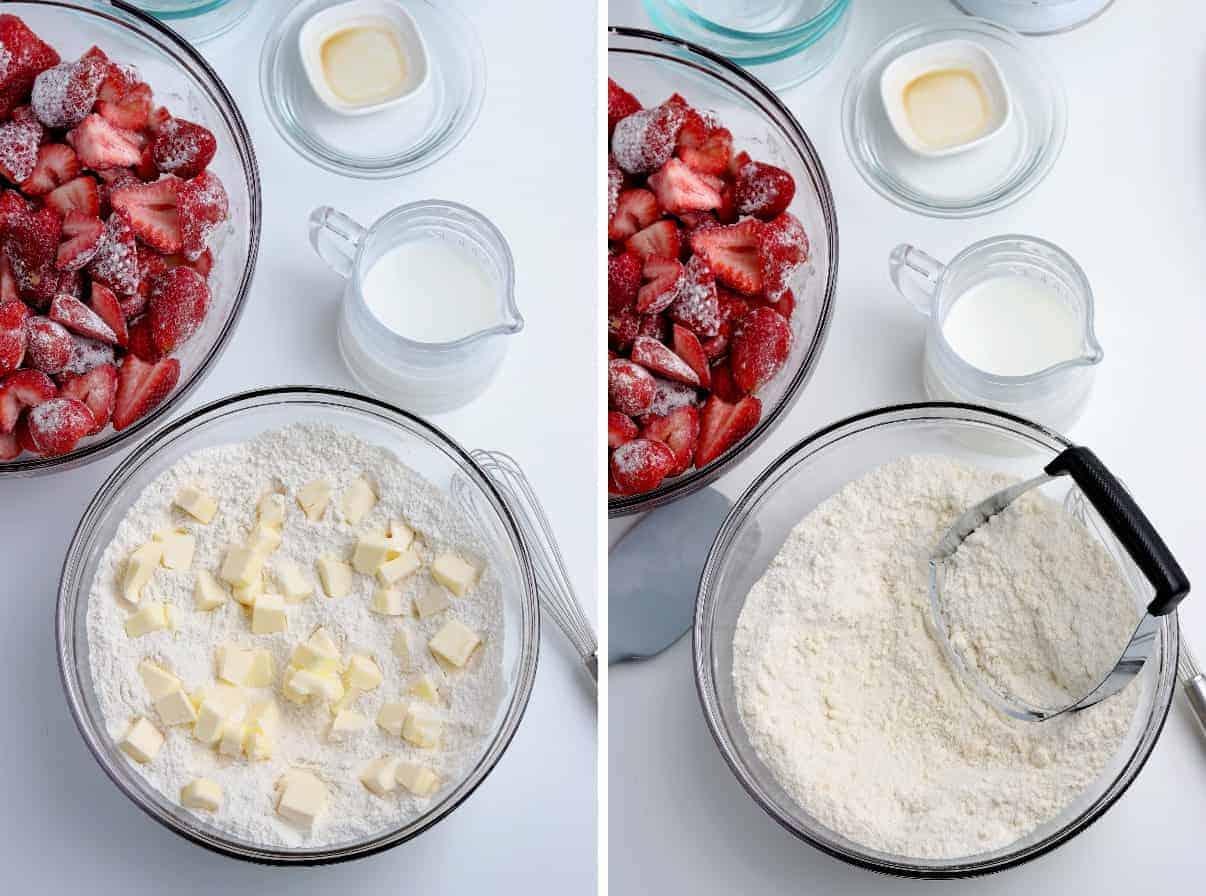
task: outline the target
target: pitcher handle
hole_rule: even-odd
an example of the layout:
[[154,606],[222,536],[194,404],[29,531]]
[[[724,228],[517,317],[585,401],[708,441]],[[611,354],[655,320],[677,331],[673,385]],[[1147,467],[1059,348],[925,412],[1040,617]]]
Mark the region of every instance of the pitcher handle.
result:
[[944,265],[923,251],[909,244],[900,244],[890,253],[889,270],[891,281],[900,294],[904,297],[921,313],[928,316],[932,313],[934,296],[938,281],[946,269]]
[[345,278],[350,276],[353,270],[355,257],[360,245],[368,231],[347,215],[329,206],[315,208],[309,219],[309,237],[313,249],[332,269]]

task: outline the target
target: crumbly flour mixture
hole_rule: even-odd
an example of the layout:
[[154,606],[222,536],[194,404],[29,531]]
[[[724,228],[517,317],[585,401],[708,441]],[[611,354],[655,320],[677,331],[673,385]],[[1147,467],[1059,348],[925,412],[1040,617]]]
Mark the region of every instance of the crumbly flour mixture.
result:
[[[1086,711],[1035,724],[1008,718],[980,699],[952,668],[929,629],[927,560],[932,546],[963,509],[1010,483],[1011,479],[940,457],[917,456],[895,461],[849,484],[810,513],[793,530],[768,569],[748,594],[734,637],[734,678],[740,715],[756,752],[787,792],[810,814],[834,831],[873,849],[923,859],[954,858],[1004,848],[1058,815],[1112,759],[1129,731],[1139,695],[1134,686]],[[1102,626],[1100,633],[1050,633],[1061,655],[1074,654],[1137,614],[1132,604],[1084,571],[1087,590],[1082,593],[1081,624]],[[1049,528],[1060,526],[1062,509],[1050,502],[1034,510]],[[1032,669],[1047,669],[1039,642],[1030,641]],[[1072,668],[1093,660],[1083,656]]]
[[[429,618],[383,616],[369,610],[374,584],[370,577],[357,575],[351,594],[334,600],[325,597],[313,565],[324,552],[349,556],[360,532],[384,528],[391,519],[406,519],[420,536],[425,563],[441,550],[453,550],[481,565],[487,556],[478,533],[442,493],[388,452],[330,427],[305,424],[266,433],[249,442],[208,449],[189,455],[149,485],[129,511],[103,556],[89,597],[88,632],[91,671],[109,735],[117,742],[135,716],[145,716],[166,734],[166,743],[150,764],[130,764],[170,802],[179,804],[181,788],[194,778],[207,777],[222,785],[223,802],[219,812],[198,814],[225,833],[257,845],[292,847],[338,844],[398,826],[422,813],[430,803],[399,789],[383,798],[372,794],[357,778],[369,761],[388,755],[423,763],[438,775],[443,784],[432,800],[457,783],[480,754],[493,727],[502,694],[502,620],[500,580],[487,563],[474,590],[453,601],[455,615],[485,640],[464,670],[445,671],[423,647],[443,623],[445,614]],[[259,762],[223,756],[191,737],[189,726],[161,727],[137,666],[146,657],[175,673],[189,690],[215,682],[215,646],[227,642],[272,650],[282,720],[272,759]],[[383,702],[413,702],[405,691],[416,673],[429,673],[439,686],[444,727],[440,748],[420,750],[373,724],[340,744],[325,739],[331,716],[325,705],[295,705],[279,695],[279,681],[294,647],[320,625],[329,630],[345,656],[352,651],[372,654],[384,675],[383,684],[360,697],[354,708],[372,720]],[[255,522],[258,497],[273,488],[289,494],[282,546],[276,555],[295,560],[315,583],[314,597],[288,607],[287,632],[253,636],[243,608],[233,599],[209,613],[195,609],[194,582],[197,569],[217,570],[229,545],[242,543]],[[190,570],[158,569],[143,591],[142,602],[159,599],[173,608],[174,628],[131,639],[122,627],[130,611],[120,604],[118,581],[126,557],[168,524],[183,527],[197,538]],[[310,833],[293,826],[275,813],[274,783],[290,767],[303,767],[320,776],[329,793],[328,808]],[[337,498],[352,480],[362,475],[375,485],[380,500],[356,528],[345,522]],[[199,486],[219,503],[218,515],[206,526],[171,505],[174,497],[186,485]],[[332,485],[332,501],[322,521],[309,521],[292,498],[301,486],[322,477]],[[392,636],[400,627],[410,627],[416,670],[403,674],[391,649]],[[427,573],[413,575],[405,590],[408,600],[418,590]]]

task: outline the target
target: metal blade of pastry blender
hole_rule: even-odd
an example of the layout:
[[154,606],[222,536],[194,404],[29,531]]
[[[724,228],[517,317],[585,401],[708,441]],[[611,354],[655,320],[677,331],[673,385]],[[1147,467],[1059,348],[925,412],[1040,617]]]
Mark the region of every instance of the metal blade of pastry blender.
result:
[[608,569],[609,663],[651,658],[666,649],[686,634],[692,625],[700,577],[709,550],[732,501],[713,489],[706,489],[648,513],[626,533],[609,554]]

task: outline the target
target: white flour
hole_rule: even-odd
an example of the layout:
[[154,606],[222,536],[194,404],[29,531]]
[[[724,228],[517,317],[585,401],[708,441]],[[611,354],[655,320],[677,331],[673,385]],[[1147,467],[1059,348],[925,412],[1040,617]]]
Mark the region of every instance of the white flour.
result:
[[[845,486],[798,524],[746,599],[734,638],[734,679],[740,715],[757,754],[792,798],[823,825],[869,848],[921,859],[952,859],[1006,847],[1057,816],[1105,768],[1126,737],[1136,710],[1139,689],[1132,687],[1090,710],[1037,724],[1010,719],[986,704],[957,676],[929,631],[927,555],[957,514],[1011,481],[1006,477],[936,457],[912,457],[888,464]],[[1099,623],[1104,633],[1138,617],[1134,606],[1106,582],[1092,582],[1080,595],[1082,624]],[[1049,528],[1059,525],[1061,509],[1049,501],[1040,512]],[[1086,640],[1080,635],[1059,640],[1059,652],[1075,654]]]
[[[484,636],[484,643],[465,670],[445,674],[424,647],[447,618],[386,617],[369,610],[375,581],[359,574],[349,596],[328,600],[313,568],[317,558],[328,551],[348,558],[360,532],[384,528],[391,519],[406,519],[422,537],[424,559],[446,548],[482,564],[487,554],[477,533],[441,492],[389,453],[327,426],[296,425],[261,435],[250,442],[207,449],[184,458],[148,486],[129,511],[103,556],[89,597],[88,634],[91,673],[110,737],[120,739],[132,717],[144,715],[166,734],[168,742],[149,765],[131,765],[170,802],[178,805],[181,786],[202,775],[220,783],[224,800],[219,812],[197,814],[222,832],[255,845],[310,848],[338,844],[397,827],[422,813],[431,801],[412,797],[401,789],[385,798],[374,796],[358,780],[359,769],[370,760],[390,754],[424,763],[440,776],[443,791],[457,784],[481,753],[494,726],[502,694],[502,611],[499,579],[487,563],[479,583],[447,611]],[[419,750],[374,725],[341,744],[325,740],[330,714],[324,705],[296,705],[276,694],[283,720],[271,760],[259,762],[222,756],[192,738],[189,726],[166,728],[160,723],[136,667],[146,656],[173,670],[190,690],[215,681],[214,649],[226,641],[273,651],[278,687],[292,648],[321,624],[332,633],[345,656],[352,650],[373,654],[385,678],[381,686],[361,697],[354,707],[373,721],[382,702],[414,700],[404,693],[414,674],[427,671],[441,687],[446,725],[439,750]],[[274,487],[290,494],[280,555],[296,561],[315,583],[315,596],[288,608],[288,632],[254,637],[242,607],[232,599],[212,613],[196,610],[193,593],[196,570],[217,571],[228,545],[243,542],[255,521],[258,496]],[[127,638],[117,583],[126,556],[167,524],[185,527],[196,536],[196,551],[190,571],[156,570],[141,601],[159,600],[174,607],[175,630],[160,631],[138,638]],[[276,815],[272,790],[279,775],[295,764],[313,770],[327,783],[330,805],[311,833],[302,832]],[[379,502],[355,528],[344,521],[338,504],[345,486],[362,473],[378,488]],[[217,501],[220,509],[213,522],[205,526],[170,505],[184,485],[198,485]],[[292,498],[301,486],[320,477],[332,484],[332,500],[321,522],[308,521]],[[416,672],[403,674],[391,649],[393,633],[404,626],[411,632]],[[404,592],[410,597],[427,578],[425,570],[413,576]]]

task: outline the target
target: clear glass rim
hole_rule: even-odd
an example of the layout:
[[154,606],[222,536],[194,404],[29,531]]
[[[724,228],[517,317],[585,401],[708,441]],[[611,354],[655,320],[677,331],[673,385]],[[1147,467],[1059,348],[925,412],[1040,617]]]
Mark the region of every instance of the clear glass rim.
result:
[[[798,38],[808,38],[808,45],[820,38],[837,19],[827,20],[837,7],[848,5],[852,0],[833,0],[807,20],[789,28],[772,31],[750,31],[730,27],[708,18],[692,9],[682,0],[656,0],[699,27],[704,30],[723,37],[746,41],[755,44]],[[805,47],[796,47],[788,56]],[[775,54],[776,59],[784,57],[780,54]],[[644,0],[648,4],[656,1]]]
[[187,69],[200,81],[209,80],[203,85],[235,139],[235,146],[247,181],[249,226],[247,258],[236,291],[230,314],[197,368],[155,409],[121,432],[63,455],[50,458],[35,457],[0,463],[0,476],[28,477],[79,467],[103,458],[137,441],[139,436],[167,417],[202,383],[226,348],[243,313],[256,267],[260,242],[262,203],[259,170],[249,131],[233,97],[214,69],[189,43],[155,18],[121,0],[108,0],[122,15],[131,17],[151,33],[133,28],[128,20],[104,13],[92,6],[58,0],[19,0],[23,4],[64,8],[103,18],[117,26],[134,32],[174,59],[183,56],[194,69]]
[[[539,658],[540,622],[535,576],[530,554],[517,522],[505,499],[471,454],[441,430],[421,418],[375,398],[328,387],[295,385],[244,391],[213,401],[161,427],[125,458],[103,482],[85,510],[71,540],[62,567],[55,610],[55,635],[59,673],[71,715],[93,758],[118,789],[149,817],[190,842],[231,858],[269,865],[296,866],[331,864],[369,856],[411,840],[453,813],[485,780],[510,745],[527,709]],[[521,596],[521,645],[516,678],[503,719],[481,759],[436,809],[398,829],[379,834],[352,845],[308,850],[287,850],[264,847],[251,849],[206,832],[189,830],[126,786],[123,775],[108,761],[105,733],[94,729],[84,708],[83,687],[76,670],[73,587],[84,562],[83,547],[102,512],[138,469],[154,458],[164,443],[222,417],[269,405],[302,405],[327,404],[343,410],[367,413],[424,439],[467,474],[502,520],[519,561],[525,586]]]
[[641,29],[613,26],[608,28],[609,37],[650,42],[650,49],[608,47],[608,52],[634,54],[684,63],[683,59],[663,53],[659,47],[668,46],[702,58],[690,63],[696,71],[714,77],[711,67],[719,67],[737,82],[729,85],[757,107],[769,106],[783,121],[774,123],[782,132],[808,172],[819,201],[828,245],[828,265],[824,273],[826,281],[816,328],[808,349],[777,405],[769,410],[750,433],[721,457],[701,470],[696,469],[652,491],[635,496],[608,497],[608,516],[612,518],[643,512],[665,505],[705,487],[729,470],[762,442],[782,420],[798,399],[817,366],[829,333],[836,295],[839,245],[837,220],[833,196],[825,169],[815,148],[797,119],[773,91],[748,72],[718,54],[681,39]]
[[1086,829],[1124,794],[1147,762],[1162,731],[1175,693],[1179,626],[1175,612],[1161,618],[1161,651],[1151,715],[1128,761],[1095,801],[1071,822],[1038,843],[989,860],[967,860],[944,865],[885,860],[864,850],[840,848],[817,838],[789,813],[780,811],[775,802],[753,779],[725,728],[714,673],[713,630],[718,599],[714,586],[718,569],[723,565],[738,530],[744,525],[768,489],[796,462],[842,438],[853,436],[869,428],[914,423],[927,420],[944,421],[958,420],[996,426],[1053,451],[1073,444],[1057,432],[1023,418],[977,405],[949,402],[920,402],[884,406],[846,417],[820,429],[791,446],[762,471],[731,507],[711,546],[701,576],[692,633],[694,679],[707,726],[728,767],[752,799],[785,830],[811,846],[851,865],[891,876],[925,879],[948,879],[981,876],[1016,867],[1050,852]]

